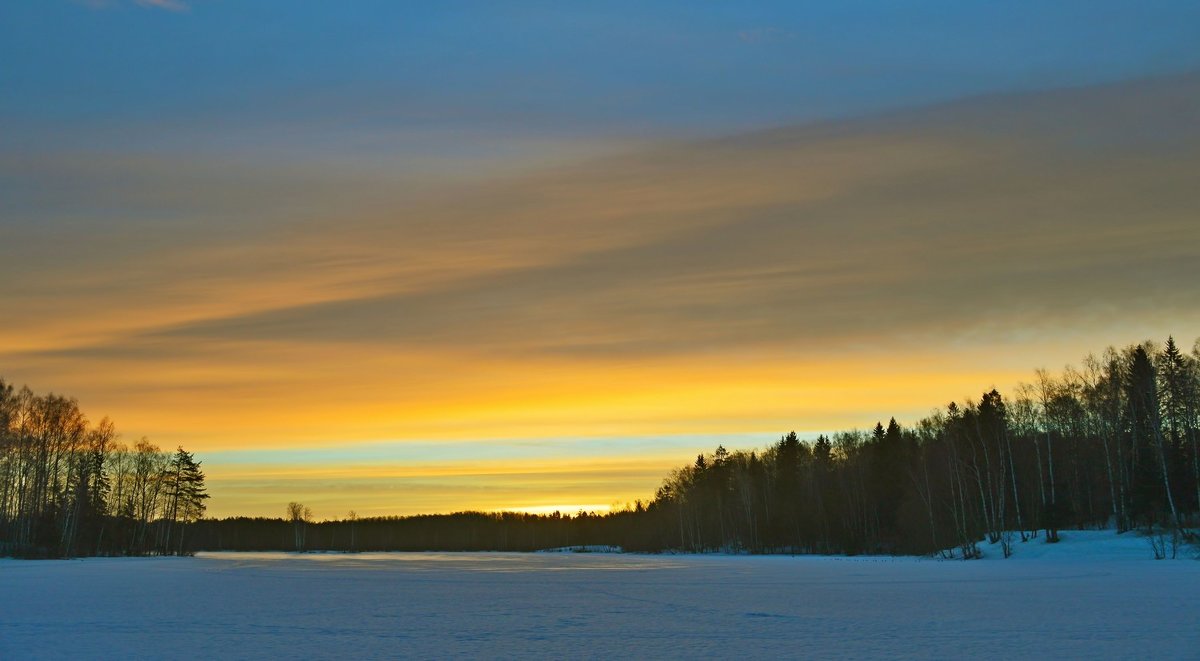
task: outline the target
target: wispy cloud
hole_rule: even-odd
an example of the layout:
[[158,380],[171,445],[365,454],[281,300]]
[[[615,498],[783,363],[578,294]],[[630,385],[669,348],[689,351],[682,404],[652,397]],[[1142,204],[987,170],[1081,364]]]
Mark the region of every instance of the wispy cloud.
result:
[[[158,9],[176,12],[185,12],[190,10],[190,5],[183,0],[132,0],[132,4],[139,7],[150,9]],[[114,8],[126,4],[128,0],[74,0],[75,2],[91,9],[100,10]]]
[[189,5],[181,0],[135,0],[137,5],[142,7],[162,9],[173,11],[186,11],[190,9]]
[[[222,191],[212,199],[175,198],[166,181],[149,192],[117,193],[121,199],[200,205],[212,219],[193,226],[157,222],[134,243],[111,246],[118,252],[149,241],[160,227],[167,243],[195,234],[198,242],[171,246],[109,277],[138,273],[138,299],[158,306],[185,296],[194,306],[181,314],[159,314],[124,340],[147,350],[173,342],[304,342],[472,348],[506,355],[611,357],[677,354],[874,337],[880,330],[860,322],[865,309],[887,321],[893,336],[1026,328],[1029,323],[1057,324],[1093,312],[1116,295],[1150,308],[1174,309],[1195,293],[1166,285],[1189,275],[1196,201],[1182,181],[1195,166],[1198,134],[1180,112],[1199,84],[1193,77],[1146,86],[980,101],[872,121],[787,129],[611,158],[550,173],[353,203],[361,188],[329,186],[314,191],[251,174],[183,182],[186,190]],[[1137,89],[1138,107],[1123,101],[1124,89]],[[1146,281],[1130,285],[1129,272],[1146,273]],[[242,216],[253,209],[259,219],[247,225]],[[144,184],[155,176],[130,174]],[[308,208],[308,220],[290,215]]]
[[415,189],[316,164],[257,168],[195,158],[45,155],[0,160],[0,176],[38,184],[18,187],[6,201],[17,213],[0,245],[0,307],[8,311],[0,331],[4,377],[80,395],[89,411],[110,415],[166,443],[184,442],[196,449],[377,439],[539,437],[779,430],[794,425],[834,428],[915,410],[1023,377],[1039,346],[1070,346],[1052,361],[1074,359],[1081,346],[1175,332],[1200,324],[1200,276],[1200,201],[1193,188],[1200,157],[1200,75],[1098,88],[981,99],[877,118],[788,128],[690,144],[657,146],[547,171]]

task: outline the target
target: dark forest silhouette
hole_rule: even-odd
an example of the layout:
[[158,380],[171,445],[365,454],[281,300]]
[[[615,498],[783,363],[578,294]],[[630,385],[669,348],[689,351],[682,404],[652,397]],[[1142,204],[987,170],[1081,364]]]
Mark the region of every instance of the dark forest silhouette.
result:
[[1006,554],[1018,540],[1057,541],[1059,528],[1142,529],[1183,541],[1200,521],[1200,351],[1184,354],[1170,338],[1162,348],[1150,343],[1109,350],[1055,376],[1041,370],[1009,398],[992,388],[975,400],[952,404],[907,428],[892,420],[868,432],[845,431],[805,442],[791,432],[763,451],[729,451],[721,447],[670,473],[652,499],[609,514],[461,513],[402,517],[357,518],[317,522],[301,503],[288,503],[285,518],[202,519],[204,494],[200,466],[181,449],[172,459],[144,441],[131,450],[114,445],[111,423],[89,428],[72,400],[0,389],[0,550],[31,555],[86,555],[92,553],[183,553],[189,550],[531,550],[560,547],[617,546],[633,551],[729,551],[759,553],[932,553],[954,548],[960,557],[977,557],[980,539],[999,544]]
[[53,394],[37,395],[26,387],[17,390],[0,379],[0,554],[33,557],[58,557],[108,555],[186,554],[188,525],[202,517],[207,496],[201,464],[182,448],[173,453],[164,452],[143,438],[131,448],[117,442],[114,425],[106,418],[92,426],[74,399]]

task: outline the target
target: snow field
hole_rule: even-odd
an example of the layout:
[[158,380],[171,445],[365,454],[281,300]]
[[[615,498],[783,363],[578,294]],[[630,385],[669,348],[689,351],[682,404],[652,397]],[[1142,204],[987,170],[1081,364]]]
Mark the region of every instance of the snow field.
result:
[[987,657],[1200,659],[1200,561],[1154,561],[1146,540],[1126,534],[1066,531],[1060,544],[1016,543],[1016,555],[1007,561],[988,546],[984,561],[942,561],[919,558],[643,555],[592,553],[353,554],[213,553],[191,558],[147,558],[34,561],[0,560],[0,659],[112,658],[444,658],[451,655],[494,658],[563,657],[937,658]]

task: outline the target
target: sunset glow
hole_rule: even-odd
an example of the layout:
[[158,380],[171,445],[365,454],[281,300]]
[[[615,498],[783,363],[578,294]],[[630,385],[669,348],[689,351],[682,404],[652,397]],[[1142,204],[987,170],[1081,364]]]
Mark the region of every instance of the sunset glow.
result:
[[[1029,380],[1035,367],[1059,368],[1109,344],[1174,335],[1189,348],[1200,330],[1200,121],[1200,17],[1195,6],[1156,2],[1130,21],[1095,19],[1098,8],[945,6],[947,29],[934,37],[889,16],[885,2],[855,16],[780,3],[753,11],[666,3],[637,24],[613,22],[623,9],[598,7],[583,21],[551,6],[529,11],[375,3],[358,18],[331,17],[332,3],[279,10],[260,2],[113,2],[20,3],[0,10],[0,324],[0,375],[8,382],[76,396],[89,415],[114,419],[126,444],[145,436],[166,449],[183,444],[204,462],[214,516],[281,515],[287,501],[302,500],[321,518],[463,510],[602,511],[651,498],[667,472],[718,446],[761,448],[791,430],[806,434],[917,419],[945,403]],[[993,23],[1007,19],[1061,34],[1053,48],[1031,33],[1011,44],[988,41]],[[229,27],[251,16],[280,27],[266,43]],[[1106,60],[1111,43],[1125,44],[1121,67]],[[811,29],[811,13],[849,30]]]

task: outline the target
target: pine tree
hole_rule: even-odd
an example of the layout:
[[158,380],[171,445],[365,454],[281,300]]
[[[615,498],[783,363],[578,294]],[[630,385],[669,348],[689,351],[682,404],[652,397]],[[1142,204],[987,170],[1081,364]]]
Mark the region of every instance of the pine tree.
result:
[[[169,471],[168,498],[169,507],[167,540],[168,544],[166,551],[169,552],[171,539],[175,539],[175,554],[182,555],[184,551],[184,533],[187,524],[194,522],[203,516],[206,506],[204,501],[209,497],[204,482],[204,475],[200,467],[200,463],[195,461],[192,454],[179,447],[172,458]],[[177,522],[179,526],[178,537],[173,536]]]
[[1165,497],[1172,526],[1178,528],[1179,521],[1170,484],[1170,476],[1160,420],[1160,406],[1155,368],[1145,345],[1138,345],[1130,356],[1129,379],[1127,386],[1130,411],[1130,428],[1135,456],[1135,497],[1140,501],[1139,506],[1151,524]]
[[[1200,466],[1196,454],[1196,410],[1197,390],[1196,375],[1192,360],[1178,349],[1173,338],[1169,337],[1159,362],[1160,396],[1160,407],[1165,436],[1164,449],[1168,456],[1168,467],[1172,482],[1178,485],[1186,484],[1190,477],[1196,489],[1196,501],[1190,509],[1194,512],[1200,505]],[[1187,497],[1180,493],[1181,498],[1186,501]],[[1190,452],[1192,461],[1186,460]]]

